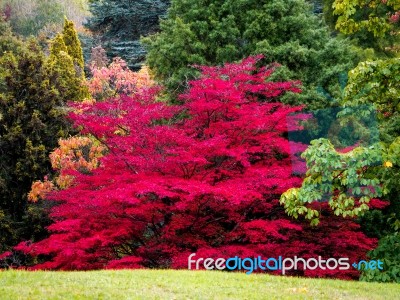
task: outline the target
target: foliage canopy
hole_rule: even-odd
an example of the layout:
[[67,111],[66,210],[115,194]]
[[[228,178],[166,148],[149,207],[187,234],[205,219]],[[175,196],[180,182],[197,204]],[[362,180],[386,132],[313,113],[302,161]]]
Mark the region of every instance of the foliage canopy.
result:
[[288,95],[281,100],[290,103],[307,103],[314,107],[322,107],[333,104],[335,98],[340,98],[341,87],[345,80],[342,76],[353,66],[356,58],[350,50],[350,45],[345,41],[331,37],[330,32],[318,17],[313,14],[310,5],[301,0],[228,1],[216,0],[201,1],[193,0],[173,0],[166,19],[161,21],[161,32],[143,40],[149,50],[147,61],[155,73],[156,78],[165,84],[171,93],[182,91],[188,87],[188,82],[199,74],[192,66],[197,64],[214,65],[236,61],[253,54],[263,54],[265,57],[262,63],[266,65],[277,61],[284,66],[274,77],[278,80],[299,79],[304,84],[303,95]]

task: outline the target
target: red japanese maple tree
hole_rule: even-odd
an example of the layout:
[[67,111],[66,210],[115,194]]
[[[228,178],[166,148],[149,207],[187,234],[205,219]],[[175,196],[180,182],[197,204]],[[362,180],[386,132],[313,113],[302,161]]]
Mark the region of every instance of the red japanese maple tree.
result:
[[[172,106],[155,100],[157,91],[153,87],[130,97],[123,96],[91,105],[74,104],[76,112],[70,116],[83,133],[95,136],[109,151],[101,160],[101,166],[88,174],[75,173],[75,184],[69,188],[52,193],[48,198],[60,202],[50,213],[55,223],[49,227],[51,237],[36,243],[21,243],[16,249],[36,257],[43,262],[33,267],[40,269],[82,270],[106,268],[186,268],[188,255],[195,251],[202,257],[257,256],[348,257],[352,260],[364,258],[366,251],[374,247],[376,241],[365,236],[354,221],[334,217],[322,203],[321,224],[315,228],[287,217],[279,202],[281,192],[301,184],[301,179],[292,174],[292,170],[286,120],[287,115],[302,108],[286,106],[278,102],[281,95],[287,92],[298,93],[300,82],[272,82],[267,80],[277,65],[257,69],[256,64],[260,57],[251,57],[237,64],[228,64],[222,67],[200,67],[203,76],[191,82],[188,92],[181,96],[182,105]],[[296,273],[309,276],[332,276],[344,278],[358,277],[357,270],[339,271],[306,270]]]

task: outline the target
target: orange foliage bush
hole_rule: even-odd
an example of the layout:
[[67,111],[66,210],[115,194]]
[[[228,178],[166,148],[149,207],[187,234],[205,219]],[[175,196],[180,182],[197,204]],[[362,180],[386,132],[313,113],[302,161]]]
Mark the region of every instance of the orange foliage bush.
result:
[[28,200],[34,202],[44,198],[51,191],[55,189],[65,189],[72,185],[74,178],[70,171],[76,171],[87,174],[99,166],[99,160],[105,153],[106,149],[95,140],[93,138],[81,136],[76,136],[68,139],[59,139],[59,147],[54,150],[50,155],[50,159],[53,169],[59,174],[52,181],[45,177],[44,181],[35,181],[32,185],[30,193],[28,195]]

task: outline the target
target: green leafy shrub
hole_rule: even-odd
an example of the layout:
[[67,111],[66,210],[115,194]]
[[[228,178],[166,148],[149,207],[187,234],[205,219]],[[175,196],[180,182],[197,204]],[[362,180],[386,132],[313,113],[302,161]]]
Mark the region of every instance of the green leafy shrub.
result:
[[400,235],[396,233],[384,237],[380,239],[379,244],[377,248],[369,252],[370,259],[379,260],[383,261],[383,270],[363,270],[360,280],[365,281],[390,282],[395,282],[400,283]]

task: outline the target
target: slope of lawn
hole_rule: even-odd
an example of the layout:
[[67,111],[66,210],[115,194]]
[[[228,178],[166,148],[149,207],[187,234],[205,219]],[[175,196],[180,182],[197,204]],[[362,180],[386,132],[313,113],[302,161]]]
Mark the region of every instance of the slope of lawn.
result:
[[309,299],[400,299],[400,284],[385,284],[350,281],[311,279],[277,276],[222,272],[202,271],[143,270],[133,271],[104,271],[82,272],[40,272],[8,271],[0,272],[0,299]]

